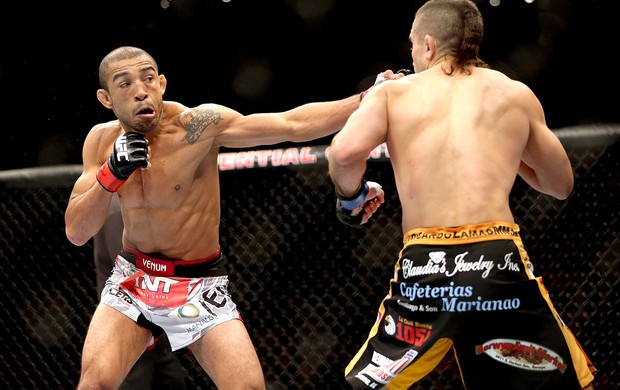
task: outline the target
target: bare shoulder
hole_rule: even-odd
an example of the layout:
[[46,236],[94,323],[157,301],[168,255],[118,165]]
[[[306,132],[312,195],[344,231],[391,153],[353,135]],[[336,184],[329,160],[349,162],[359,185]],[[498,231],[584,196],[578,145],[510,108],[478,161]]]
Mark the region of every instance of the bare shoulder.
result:
[[205,103],[194,107],[184,107],[178,114],[178,123],[190,137],[193,141],[189,143],[194,143],[200,139],[213,139],[219,135],[232,125],[235,119],[243,116],[238,112],[225,106],[213,103]]
[[474,73],[478,78],[473,84],[480,86],[485,86],[484,90],[486,91],[487,97],[491,96],[493,100],[507,103],[515,107],[519,107],[528,111],[535,109],[539,106],[539,101],[529,86],[523,82],[512,78],[502,72],[495,70],[483,68],[476,68]]
[[205,114],[206,113],[220,113],[220,115],[241,115],[233,109],[220,104],[214,103],[204,103],[194,107],[188,108],[187,107],[183,114],[192,113],[194,114],[199,113]]
[[213,103],[205,103],[198,106],[189,108],[185,107],[179,114],[179,118],[180,122],[183,126],[188,125],[210,126],[219,124],[224,120],[230,120],[242,115],[236,111],[225,106]]
[[118,120],[109,120],[111,121],[101,123],[94,125],[90,132],[93,133],[104,133],[116,130],[118,130],[121,128],[120,123]]
[[86,142],[106,143],[108,139],[111,144],[123,131],[123,130],[118,120],[111,120],[111,121],[100,123],[92,127],[88,134],[86,138]]
[[164,115],[167,117],[171,117],[178,116],[188,109],[188,107],[178,102],[174,101],[164,101]]
[[499,71],[491,69],[483,68],[476,68],[476,72],[482,75],[486,78],[491,82],[504,87],[512,90],[516,93],[532,93],[531,89],[524,82],[514,79],[503,73]]
[[98,166],[103,163],[111,151],[113,145],[115,140],[123,131],[119,121],[117,120],[112,120],[110,121],[101,123],[94,125],[88,133],[84,141],[83,148],[83,161],[85,168],[93,164]]

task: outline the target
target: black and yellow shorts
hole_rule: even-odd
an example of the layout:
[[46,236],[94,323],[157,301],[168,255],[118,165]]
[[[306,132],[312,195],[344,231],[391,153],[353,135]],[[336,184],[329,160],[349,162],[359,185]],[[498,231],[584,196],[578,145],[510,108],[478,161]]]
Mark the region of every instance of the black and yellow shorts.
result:
[[594,368],[571,332],[558,315],[540,278],[534,276],[533,269],[520,237],[518,225],[504,221],[451,228],[414,229],[405,235],[404,247],[395,266],[395,273],[390,285],[390,290],[380,306],[377,319],[366,341],[345,370],[346,380],[355,388],[378,389],[385,385],[388,389],[406,389],[432,371],[451,348],[454,352],[466,389],[547,389],[580,389],[592,381]]

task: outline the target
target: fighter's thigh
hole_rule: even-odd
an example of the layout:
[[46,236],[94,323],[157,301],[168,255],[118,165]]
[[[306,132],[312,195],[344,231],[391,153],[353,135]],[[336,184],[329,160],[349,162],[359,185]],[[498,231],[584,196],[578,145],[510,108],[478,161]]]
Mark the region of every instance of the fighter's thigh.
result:
[[201,365],[220,389],[230,389],[234,388],[247,389],[255,389],[264,388],[264,378],[258,357],[243,322],[239,320],[231,320],[218,325],[189,347],[191,351]]
[[101,373],[109,373],[110,377],[121,376],[121,381],[138,358],[144,351],[151,335],[150,331],[140,326],[123,314],[105,304],[100,304],[95,311],[91,320],[84,344],[82,355],[82,377],[94,372]]

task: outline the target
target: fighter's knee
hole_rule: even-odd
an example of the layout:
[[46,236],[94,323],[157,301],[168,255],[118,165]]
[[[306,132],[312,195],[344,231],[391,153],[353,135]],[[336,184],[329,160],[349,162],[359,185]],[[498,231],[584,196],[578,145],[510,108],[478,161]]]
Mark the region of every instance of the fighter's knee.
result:
[[242,387],[242,389],[261,390],[265,390],[266,388],[264,381],[259,381],[261,382],[256,382]]
[[262,378],[259,380],[253,380],[249,378],[243,378],[243,380],[238,380],[233,382],[222,384],[218,384],[218,389],[237,390],[265,390],[266,388],[265,382]]
[[103,376],[96,373],[91,374],[87,371],[83,371],[78,384],[77,390],[107,390],[118,389],[121,383],[117,381],[110,377]]
[[224,375],[211,373],[210,376],[219,390],[266,390],[266,386],[263,374],[261,370],[247,369],[238,371],[243,373],[243,375],[232,375],[228,374]]
[[259,377],[254,377],[256,378],[247,378],[247,380],[237,388],[240,390],[246,390],[244,389],[253,390],[265,390],[266,388],[265,382],[263,377],[257,378]]

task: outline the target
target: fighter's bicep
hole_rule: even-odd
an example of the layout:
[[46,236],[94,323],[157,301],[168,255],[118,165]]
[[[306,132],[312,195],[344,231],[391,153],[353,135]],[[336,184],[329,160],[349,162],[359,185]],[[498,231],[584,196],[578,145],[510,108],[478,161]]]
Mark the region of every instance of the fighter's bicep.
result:
[[228,122],[224,123],[217,135],[214,138],[214,146],[221,147],[225,147],[238,148],[272,144],[285,141],[291,137],[290,124],[279,115],[271,114],[253,114],[246,116],[237,116],[229,118]]
[[350,133],[346,136],[369,146],[366,147],[372,148],[385,141],[387,134],[388,124],[386,111],[381,104],[370,101],[368,101],[350,116],[345,126],[341,132]]

